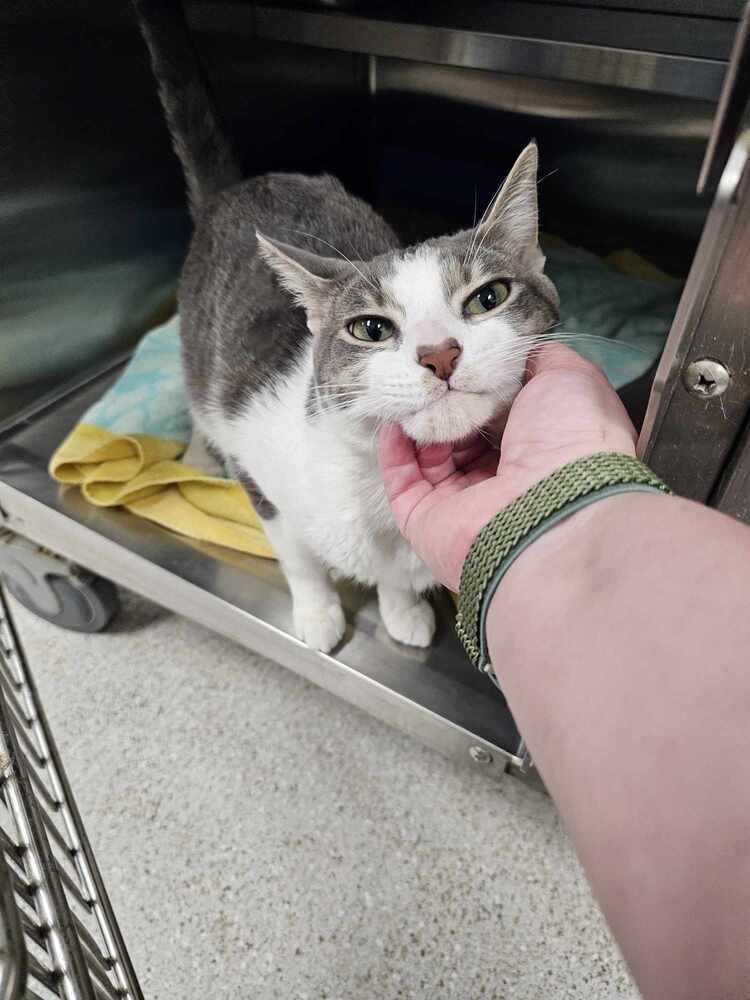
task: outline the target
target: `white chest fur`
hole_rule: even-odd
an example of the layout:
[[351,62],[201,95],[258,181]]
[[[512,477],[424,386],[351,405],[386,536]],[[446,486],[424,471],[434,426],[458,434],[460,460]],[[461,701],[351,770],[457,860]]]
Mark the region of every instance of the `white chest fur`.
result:
[[202,427],[223,453],[231,455],[254,480],[279,511],[278,517],[334,572],[370,585],[410,586],[419,593],[433,584],[430,574],[399,534],[390,511],[376,463],[376,428],[354,423],[345,411],[309,417],[305,408],[312,364],[309,356],[296,372],[276,390],[255,395],[243,412],[230,420],[213,412],[199,415]]

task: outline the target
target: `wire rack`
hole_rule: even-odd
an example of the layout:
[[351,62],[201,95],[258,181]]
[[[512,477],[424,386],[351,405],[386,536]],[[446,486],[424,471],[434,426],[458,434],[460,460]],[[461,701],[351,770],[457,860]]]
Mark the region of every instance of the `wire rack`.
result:
[[0,1000],[143,1000],[105,889],[16,632],[4,594],[0,586]]

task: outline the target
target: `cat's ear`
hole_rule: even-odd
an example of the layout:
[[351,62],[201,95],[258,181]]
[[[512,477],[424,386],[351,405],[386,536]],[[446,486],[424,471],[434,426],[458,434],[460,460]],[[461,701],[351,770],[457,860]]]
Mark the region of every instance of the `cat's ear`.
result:
[[510,240],[523,252],[527,253],[538,266],[543,267],[544,259],[538,248],[538,210],[537,187],[538,154],[536,144],[533,140],[520,154],[486,216],[479,225],[480,234],[484,234],[489,241],[494,234],[499,239]]
[[343,276],[346,272],[344,262],[332,258],[319,256],[311,252],[270,238],[256,231],[258,250],[259,254],[274,271],[283,285],[292,295],[297,303],[309,311],[316,308],[329,290],[334,280]]

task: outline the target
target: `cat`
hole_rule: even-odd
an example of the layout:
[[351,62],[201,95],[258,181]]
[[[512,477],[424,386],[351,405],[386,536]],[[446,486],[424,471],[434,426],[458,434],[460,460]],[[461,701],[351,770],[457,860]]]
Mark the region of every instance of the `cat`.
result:
[[135,0],[174,144],[184,169],[195,229],[178,289],[182,352],[195,435],[184,461],[205,463],[207,452],[216,455],[245,488],[284,570],[292,596],[294,629],[298,637],[319,651],[331,651],[344,636],[345,618],[332,578],[345,577],[376,588],[382,621],[393,640],[421,648],[430,644],[435,628],[435,614],[426,596],[435,580],[398,532],[385,497],[376,459],[377,433],[385,421],[397,421],[417,443],[457,441],[486,426],[511,403],[520,386],[531,339],[557,323],[559,300],[538,242],[537,149],[533,142],[523,151],[478,226],[405,248],[386,221],[333,177],[277,173],[245,179],[221,130],[177,1]]

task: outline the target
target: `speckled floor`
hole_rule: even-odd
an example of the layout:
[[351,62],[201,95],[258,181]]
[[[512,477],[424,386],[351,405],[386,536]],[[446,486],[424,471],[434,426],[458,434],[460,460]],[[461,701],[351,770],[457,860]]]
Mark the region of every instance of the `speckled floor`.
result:
[[147,1000],[246,1000],[450,1000],[633,1000],[637,997],[596,908],[549,799],[512,778],[496,786],[481,774],[464,770],[260,657],[135,597],[124,595],[124,613],[111,632],[94,637],[64,633],[14,606],[15,616]]

